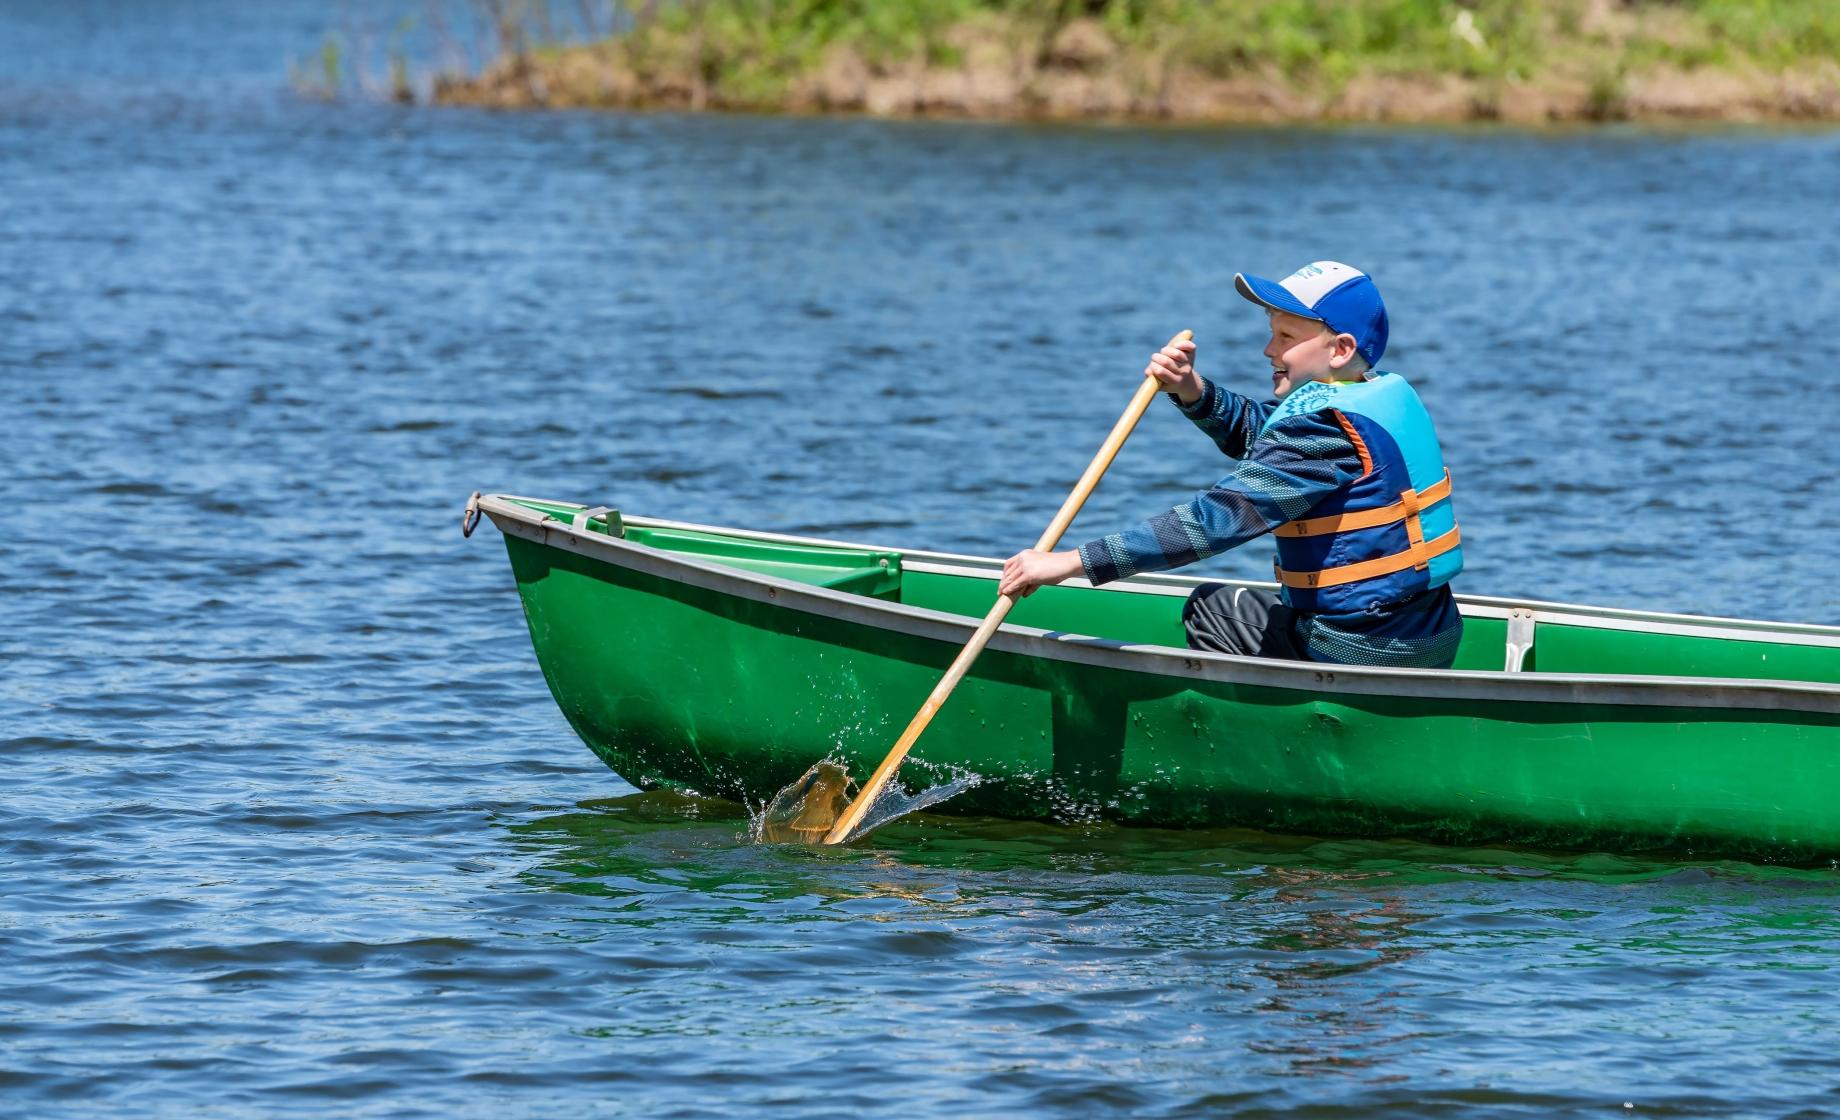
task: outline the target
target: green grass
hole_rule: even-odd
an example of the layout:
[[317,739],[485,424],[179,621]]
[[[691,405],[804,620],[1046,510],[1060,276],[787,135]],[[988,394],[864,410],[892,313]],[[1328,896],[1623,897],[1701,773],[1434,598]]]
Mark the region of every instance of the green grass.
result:
[[617,0],[616,34],[589,46],[536,46],[558,0],[497,0],[514,17],[499,24],[504,57],[531,55],[553,64],[588,50],[667,102],[691,88],[690,103],[773,110],[832,65],[867,66],[873,75],[959,68],[974,51],[999,60],[1025,83],[1054,67],[1056,38],[1079,20],[1102,29],[1110,49],[1087,58],[1118,88],[1157,89],[1177,74],[1281,85],[1308,97],[1334,96],[1358,78],[1456,80],[1466,83],[1478,116],[1488,117],[1518,87],[1541,93],[1564,89],[1582,115],[1603,120],[1626,114],[1631,85],[1658,71],[1728,70],[1752,76],[1799,70],[1819,74],[1840,72],[1840,0],[1270,0]]
[[1840,61],[1840,4],[1830,0],[1683,0],[1611,5],[1611,21],[1632,26],[1607,29],[1590,25],[1586,0],[1534,4],[1508,0],[1276,0],[1234,3],[1229,0],[699,0],[625,0],[637,37],[698,35],[702,52],[722,73],[749,73],[768,84],[811,67],[830,44],[849,43],[872,62],[923,57],[936,66],[957,61],[946,36],[953,27],[981,16],[996,16],[1046,42],[1055,29],[1078,17],[1093,17],[1125,49],[1168,50],[1174,57],[1215,75],[1274,70],[1298,82],[1340,80],[1361,72],[1522,78],[1580,49],[1628,63],[1664,62],[1689,68],[1742,62],[1773,69],[1814,61]]

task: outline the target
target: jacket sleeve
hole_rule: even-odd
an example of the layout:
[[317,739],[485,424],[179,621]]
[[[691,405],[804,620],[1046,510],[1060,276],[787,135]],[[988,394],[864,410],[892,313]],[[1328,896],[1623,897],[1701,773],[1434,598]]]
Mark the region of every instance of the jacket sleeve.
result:
[[1192,405],[1185,405],[1173,394],[1169,394],[1183,414],[1214,442],[1224,454],[1235,459],[1244,459],[1276,403],[1260,403],[1221,387],[1203,378],[1203,396]]
[[1363,464],[1344,430],[1326,412],[1289,417],[1258,436],[1232,473],[1185,503],[1120,532],[1086,543],[1079,551],[1085,575],[1095,586],[1140,573],[1170,570],[1232,549],[1308,512],[1312,507],[1361,476]]

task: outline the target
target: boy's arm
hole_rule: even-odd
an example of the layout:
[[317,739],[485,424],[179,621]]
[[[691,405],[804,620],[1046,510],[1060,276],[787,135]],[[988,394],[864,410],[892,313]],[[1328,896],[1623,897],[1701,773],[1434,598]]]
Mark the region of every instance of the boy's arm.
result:
[[1309,414],[1288,418],[1265,433],[1233,473],[1181,506],[1148,519],[1127,530],[1088,542],[1079,549],[1080,562],[1086,578],[1095,586],[1140,573],[1170,570],[1229,550],[1302,515],[1325,498],[1362,475],[1361,459],[1343,429],[1327,414]]
[[1186,404],[1173,392],[1169,394],[1180,410],[1228,456],[1243,460],[1276,403],[1261,403],[1223,388],[1204,378],[1200,378],[1203,388],[1202,396],[1192,404]]
[[1194,365],[1198,345],[1191,339],[1177,339],[1153,354],[1144,372],[1159,381],[1172,400],[1186,416],[1206,433],[1226,455],[1236,459],[1244,458],[1275,404],[1259,404],[1247,398],[1220,388],[1199,375]]

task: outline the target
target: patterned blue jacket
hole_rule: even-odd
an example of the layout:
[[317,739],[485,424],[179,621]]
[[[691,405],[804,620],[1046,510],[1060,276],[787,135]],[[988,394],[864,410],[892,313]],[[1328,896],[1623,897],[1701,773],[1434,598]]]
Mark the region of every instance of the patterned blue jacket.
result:
[[[1135,574],[1177,568],[1237,547],[1307,513],[1324,499],[1362,476],[1360,455],[1341,427],[1321,413],[1282,419],[1265,432],[1259,431],[1277,402],[1259,403],[1204,381],[1204,394],[1193,406],[1177,405],[1236,464],[1233,472],[1187,502],[1124,531],[1092,541],[1079,548],[1085,575],[1095,586]],[[1297,638],[1312,659],[1349,664],[1447,668],[1455,657],[1462,621],[1447,585],[1378,609],[1348,614],[1299,614]]]

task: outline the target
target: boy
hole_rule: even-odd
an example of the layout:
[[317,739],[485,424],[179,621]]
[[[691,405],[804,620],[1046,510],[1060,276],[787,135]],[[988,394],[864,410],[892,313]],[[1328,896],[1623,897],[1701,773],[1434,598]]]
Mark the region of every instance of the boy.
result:
[[1344,264],[1321,260],[1278,282],[1236,274],[1238,293],[1266,309],[1272,334],[1264,352],[1272,368],[1273,401],[1261,404],[1216,386],[1194,372],[1194,342],[1173,343],[1154,355],[1144,373],[1158,379],[1183,412],[1237,464],[1232,473],[1188,502],[1126,530],[1062,553],[1026,550],[1007,560],[999,591],[1019,597],[1080,574],[1096,585],[1131,575],[1180,567],[1273,532],[1280,594],[1210,583],[1195,590],[1183,610],[1190,646],[1223,653],[1365,665],[1448,668],[1456,655],[1462,623],[1448,584],[1463,564],[1447,473],[1430,419],[1414,391],[1397,375],[1376,370],[1390,329],[1384,305],[1370,277]]

